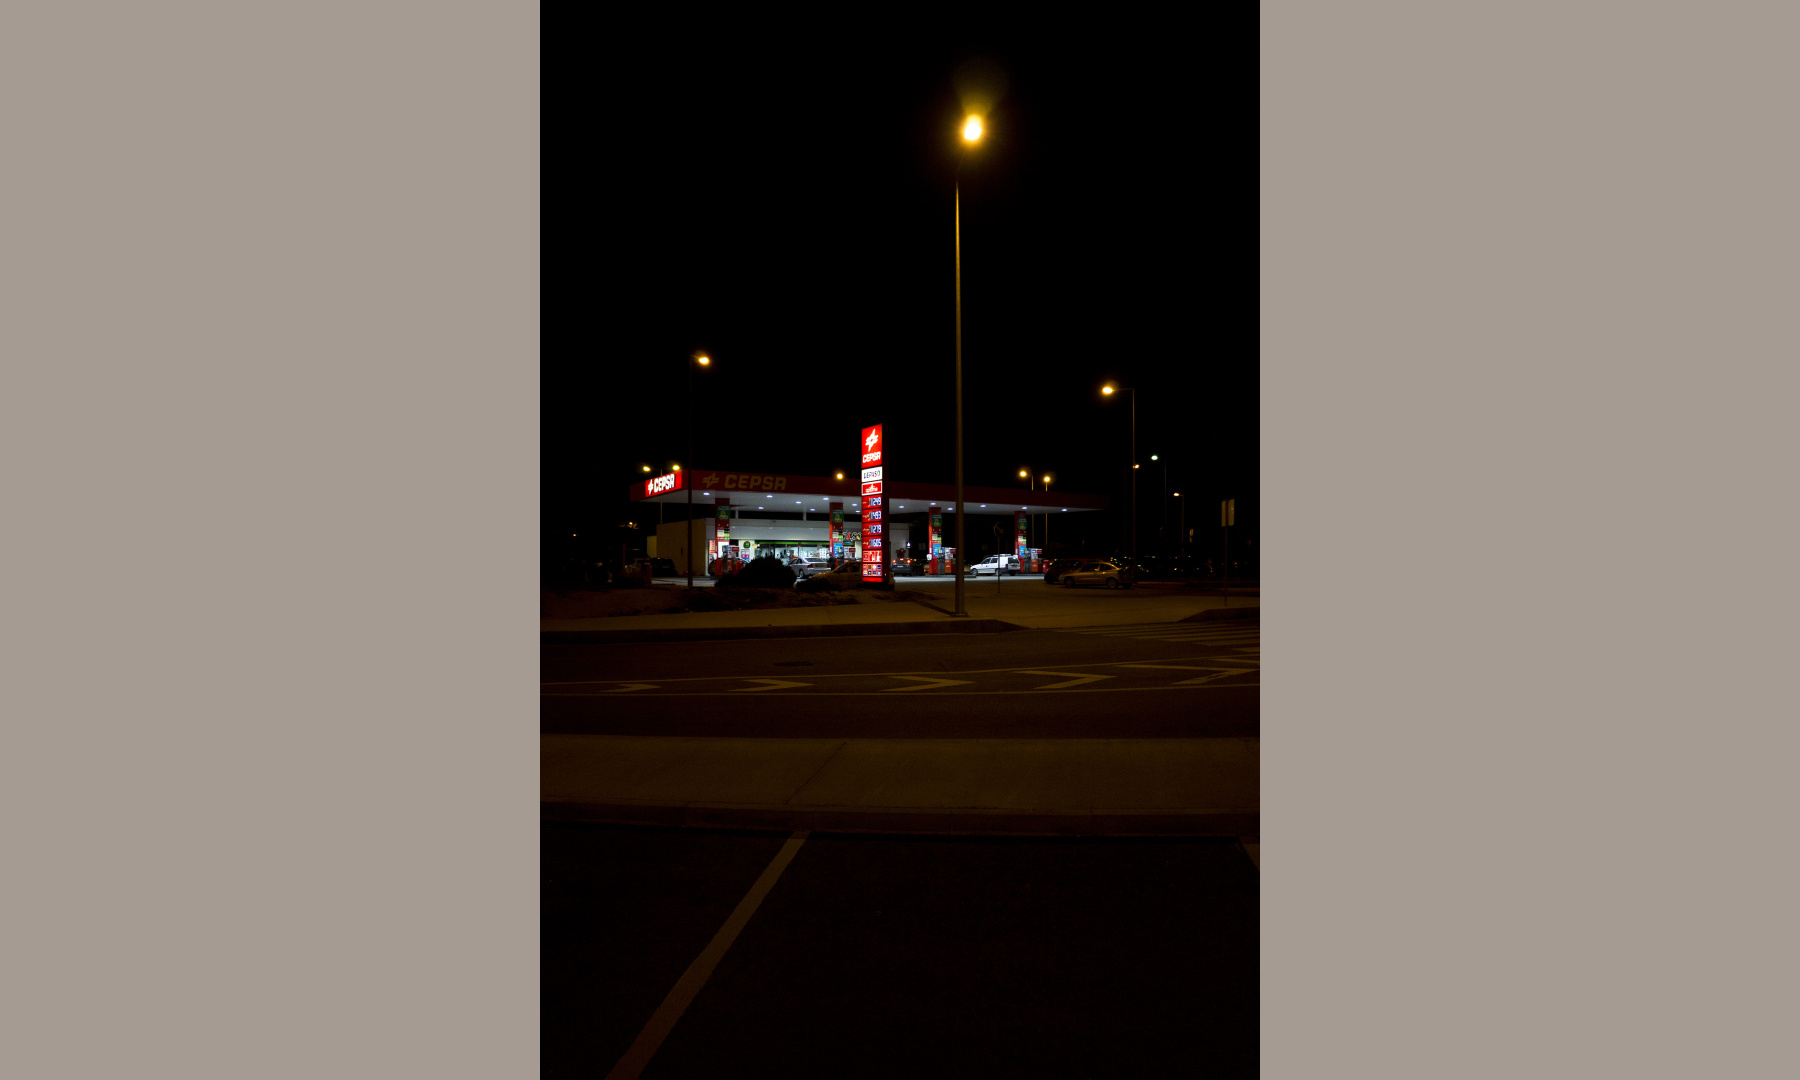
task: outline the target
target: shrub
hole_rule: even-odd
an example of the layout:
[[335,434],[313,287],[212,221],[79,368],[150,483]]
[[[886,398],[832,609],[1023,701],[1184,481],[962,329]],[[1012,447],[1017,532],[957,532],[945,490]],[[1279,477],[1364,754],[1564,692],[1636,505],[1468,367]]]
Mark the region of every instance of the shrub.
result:
[[794,587],[798,592],[807,593],[829,593],[842,591],[839,585],[823,577],[815,576],[800,580]]

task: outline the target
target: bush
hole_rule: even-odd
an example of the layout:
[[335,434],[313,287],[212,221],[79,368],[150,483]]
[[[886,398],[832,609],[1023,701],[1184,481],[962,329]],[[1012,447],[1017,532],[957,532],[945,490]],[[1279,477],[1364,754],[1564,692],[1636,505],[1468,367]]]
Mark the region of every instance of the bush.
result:
[[795,578],[794,571],[780,560],[772,556],[762,556],[749,561],[738,573],[719,578],[715,585],[716,588],[764,588],[787,589],[793,587]]
[[800,580],[794,587],[796,591],[804,593],[832,593],[842,591],[839,585],[823,577],[815,576]]

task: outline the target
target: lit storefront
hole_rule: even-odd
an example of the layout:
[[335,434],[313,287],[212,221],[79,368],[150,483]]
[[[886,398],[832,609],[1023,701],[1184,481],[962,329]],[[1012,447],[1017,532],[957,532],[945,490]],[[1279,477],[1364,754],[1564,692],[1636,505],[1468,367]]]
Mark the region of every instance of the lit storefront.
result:
[[[695,553],[694,574],[707,575],[720,559],[745,561],[760,556],[842,562],[860,561],[889,577],[895,559],[921,560],[926,573],[953,573],[954,510],[954,485],[872,481],[879,490],[871,493],[861,474],[846,472],[842,478],[696,469],[646,479],[632,486],[630,497],[634,502],[662,504],[666,515],[686,512],[691,477],[694,521],[674,520],[657,525],[653,557],[672,559],[678,575],[686,575],[689,552]],[[1108,505],[1104,496],[964,486],[964,505],[969,515],[1014,517],[1012,553],[1026,550],[1022,523],[1032,516],[1103,510]],[[881,518],[865,518],[865,502],[878,514]],[[965,539],[977,544],[988,538],[971,534]]]

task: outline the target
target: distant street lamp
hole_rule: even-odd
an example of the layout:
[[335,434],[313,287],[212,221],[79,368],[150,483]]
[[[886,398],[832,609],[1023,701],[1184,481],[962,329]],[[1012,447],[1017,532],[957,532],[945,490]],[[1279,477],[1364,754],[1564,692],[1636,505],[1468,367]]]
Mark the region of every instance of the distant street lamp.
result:
[[[955,307],[954,477],[955,485],[955,555],[954,616],[966,617],[964,565],[967,557],[965,530],[962,365],[962,318],[960,252],[960,170],[967,157],[959,155],[953,186],[954,201]],[[969,115],[961,131],[965,149],[973,147],[984,133],[980,116]]]
[[1181,492],[1172,492],[1174,498],[1178,500],[1179,516],[1177,552],[1185,556],[1185,502],[1181,501]]
[[1130,450],[1130,467],[1131,485],[1130,496],[1131,518],[1129,534],[1130,555],[1134,568],[1138,559],[1137,536],[1137,523],[1138,509],[1136,492],[1137,488],[1136,480],[1138,467],[1135,458],[1135,389],[1131,387],[1116,387],[1109,382],[1101,388],[1102,394],[1109,396],[1120,390],[1131,393]]
[[[696,367],[710,365],[710,358],[703,353],[693,353],[687,365],[687,398],[686,403],[687,433],[687,461],[693,461],[693,410],[692,406],[693,374]],[[687,555],[687,588],[694,588],[694,529],[692,509],[692,483],[684,483],[687,507],[687,519],[684,527],[687,535],[684,544]]]
[[[1169,494],[1167,472],[1168,465],[1166,461],[1161,461],[1162,471],[1162,496],[1160,504],[1159,535],[1159,544],[1163,554],[1167,554],[1166,515]],[[1159,462],[1159,455],[1154,454],[1149,458],[1153,462]]]
[[1030,478],[1030,483],[1029,490],[1035,492],[1035,475],[1030,469],[1021,469],[1017,475],[1021,478]]

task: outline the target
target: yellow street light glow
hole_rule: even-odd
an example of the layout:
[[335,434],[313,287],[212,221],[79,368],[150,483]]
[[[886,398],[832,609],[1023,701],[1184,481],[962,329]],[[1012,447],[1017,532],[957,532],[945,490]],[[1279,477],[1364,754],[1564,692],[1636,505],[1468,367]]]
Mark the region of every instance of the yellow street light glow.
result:
[[672,471],[680,471],[682,467],[678,464],[672,464]]
[[1102,393],[1108,395],[1112,394],[1115,389],[1111,384],[1107,384],[1102,387]]
[[645,472],[652,472],[651,467],[647,465],[643,465],[641,469]]
[[1047,485],[1051,483],[1051,478],[1048,474],[1042,478],[1042,482]]
[[844,474],[839,470],[835,475],[836,480],[841,480],[844,478]]
[[703,354],[699,354],[695,358],[700,365],[706,365],[710,363],[710,358]]
[[969,142],[975,142],[983,135],[983,128],[981,120],[978,116],[970,115],[966,121],[962,133],[965,140]]
[[1018,474],[1020,478],[1027,478],[1028,474],[1027,470],[1021,469]]

